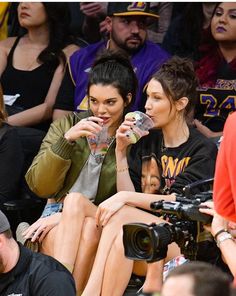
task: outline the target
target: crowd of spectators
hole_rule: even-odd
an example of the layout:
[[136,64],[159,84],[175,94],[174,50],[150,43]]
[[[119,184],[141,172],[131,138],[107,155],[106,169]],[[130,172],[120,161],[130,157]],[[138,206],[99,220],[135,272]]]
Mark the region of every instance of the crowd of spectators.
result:
[[[235,92],[236,70],[236,2],[230,2],[47,2],[5,2],[0,4],[0,217],[0,295],[27,293],[37,295],[42,288],[44,295],[124,295],[133,278],[142,285],[138,295],[151,295],[156,292],[163,296],[182,295],[234,295],[236,263],[232,255],[236,247],[234,240],[236,227],[235,192],[235,123],[236,97]],[[174,223],[172,218],[154,214],[150,207],[151,202],[161,200],[176,202],[189,184],[214,177],[212,189],[208,185],[198,186],[191,198],[203,190],[212,191],[213,201],[206,201],[199,211],[212,217],[211,225],[202,226],[197,238],[200,243],[196,256],[197,261],[187,262],[176,242],[170,243],[164,259],[155,262],[135,261],[125,258],[124,251],[122,226],[127,223]],[[27,196],[24,208],[31,199],[31,205],[42,199],[46,202],[43,212],[39,212],[40,218],[20,216],[18,212],[25,209],[16,205],[16,217],[9,214],[7,202],[21,200],[23,190]],[[134,111],[144,112],[152,119],[154,128],[139,135],[138,141],[132,137],[137,124]],[[17,233],[17,244],[14,224],[24,221],[35,222],[22,232],[20,224]],[[164,271],[170,260],[175,268],[164,278]],[[182,258],[184,263],[178,266],[176,258]],[[24,282],[28,284],[29,290],[25,290]],[[33,275],[26,277],[25,270]],[[12,276],[18,280],[13,285]],[[25,257],[30,258],[26,264]]]

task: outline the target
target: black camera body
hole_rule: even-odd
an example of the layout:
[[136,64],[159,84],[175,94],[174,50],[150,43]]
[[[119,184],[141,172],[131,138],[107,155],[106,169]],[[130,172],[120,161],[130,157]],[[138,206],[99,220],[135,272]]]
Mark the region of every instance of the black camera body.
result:
[[[160,213],[166,215],[170,216],[170,215],[175,217],[175,219],[181,220],[185,220],[201,222],[205,224],[207,224],[211,223],[212,217],[199,211],[199,204],[188,199],[189,200],[178,201],[173,202],[163,201],[163,200],[151,203],[150,207],[154,210],[160,210]],[[177,199],[178,200],[178,196]]]
[[212,198],[212,191],[207,191],[194,195],[187,199],[186,196],[177,196],[175,203],[162,200],[150,204],[151,208],[160,214],[172,224],[164,223],[159,224],[153,223],[149,225],[142,223],[134,223],[123,225],[123,242],[125,250],[125,256],[133,260],[145,260],[148,262],[152,262],[160,260],[166,257],[169,244],[173,242],[177,243],[185,257],[195,261],[198,249],[198,235],[203,229],[203,224],[208,224],[212,221],[212,217],[199,211],[199,205],[203,202]]

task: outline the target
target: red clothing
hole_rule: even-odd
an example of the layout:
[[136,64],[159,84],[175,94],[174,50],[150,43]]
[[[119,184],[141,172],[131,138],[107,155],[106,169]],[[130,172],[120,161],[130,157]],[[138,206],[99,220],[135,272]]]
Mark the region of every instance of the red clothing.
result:
[[217,157],[216,166],[215,177],[213,189],[213,193],[214,205],[217,212],[222,216],[228,220],[236,222],[236,111],[230,115],[228,117],[224,127],[223,134],[223,141],[221,142],[219,152]]

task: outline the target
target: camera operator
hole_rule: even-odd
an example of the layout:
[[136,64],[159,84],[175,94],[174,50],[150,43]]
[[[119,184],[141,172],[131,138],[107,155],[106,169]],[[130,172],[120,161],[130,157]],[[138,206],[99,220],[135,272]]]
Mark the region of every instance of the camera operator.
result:
[[[192,63],[184,59],[173,57],[163,65],[150,81],[147,86],[146,114],[150,116],[154,123],[154,129],[146,136],[131,147],[130,153],[127,160],[128,147],[131,143],[131,139],[127,136],[127,132],[131,132],[136,123],[132,118],[123,122],[116,133],[117,185],[118,193],[99,205],[96,215],[97,224],[103,228],[94,264],[86,287],[82,295],[86,296],[103,294],[108,295],[123,295],[132,273],[140,275],[146,275],[148,264],[144,261],[135,262],[126,258],[124,254],[122,226],[127,223],[137,222],[148,223],[160,223],[165,222],[151,212],[150,203],[159,200],[176,201],[176,194],[182,194],[183,187],[195,181],[206,179],[213,176],[217,151],[216,146],[195,129],[188,126],[186,117],[193,108],[197,82]],[[161,194],[142,193],[143,165],[143,158],[149,155],[154,155],[161,164]],[[148,271],[148,280],[150,284],[143,286],[146,292],[159,291],[162,284],[163,260],[152,264],[153,269]],[[179,255],[181,250],[173,243],[168,246],[167,260]],[[121,271],[117,273],[117,265]],[[204,189],[200,188],[196,189],[200,191]]]
[[[213,195],[214,205],[215,211],[213,208],[213,204],[206,204],[213,209],[207,210],[201,210],[201,212],[207,213],[213,215],[213,219],[211,227],[211,232],[217,242],[225,261],[228,265],[233,275],[236,276],[236,261],[234,255],[236,251],[236,244],[233,237],[236,237],[235,233],[236,225],[236,181],[235,177],[236,159],[235,153],[236,137],[236,129],[234,128],[236,121],[236,114],[235,112],[227,118],[223,132],[223,140],[222,140],[217,158],[215,176],[214,180]],[[236,284],[236,280],[234,280],[234,284]]]

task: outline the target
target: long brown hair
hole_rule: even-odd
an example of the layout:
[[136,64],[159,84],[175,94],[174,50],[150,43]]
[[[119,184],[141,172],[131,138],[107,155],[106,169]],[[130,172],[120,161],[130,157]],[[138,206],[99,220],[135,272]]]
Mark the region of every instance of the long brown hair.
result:
[[3,93],[1,85],[0,87],[0,127],[1,127],[3,123],[6,119],[7,118],[7,114],[5,110],[5,107],[3,97]]

